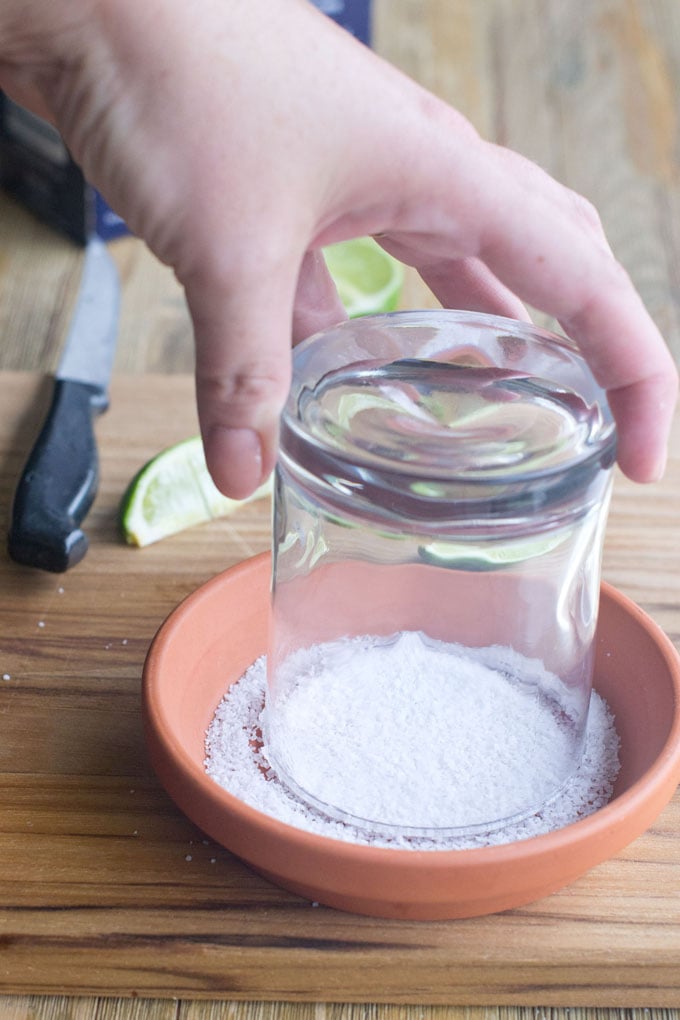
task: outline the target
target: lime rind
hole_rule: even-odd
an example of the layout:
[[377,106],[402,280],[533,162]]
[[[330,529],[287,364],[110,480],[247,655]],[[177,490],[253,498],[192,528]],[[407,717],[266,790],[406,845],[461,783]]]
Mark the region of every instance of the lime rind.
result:
[[133,478],[123,498],[119,515],[122,534],[128,544],[142,547],[201,523],[228,516],[247,503],[270,494],[273,485],[270,478],[247,499],[235,500],[223,495],[214,484],[206,466],[201,439],[197,435],[167,448],[150,460]]
[[563,543],[568,534],[564,529],[553,534],[537,536],[484,545],[439,541],[420,546],[418,550],[419,557],[428,564],[445,568],[469,571],[483,571],[500,570],[551,553]]
[[[233,500],[223,495],[215,486],[207,469],[200,437],[189,438],[162,451],[145,465],[132,480],[122,500],[119,518],[122,532],[128,544],[144,546],[203,522],[231,515],[244,504],[271,494],[272,486],[271,478],[245,500]],[[370,236],[341,242],[324,248],[324,257],[349,317],[392,311],[398,306],[404,275],[403,265],[391,256]]]

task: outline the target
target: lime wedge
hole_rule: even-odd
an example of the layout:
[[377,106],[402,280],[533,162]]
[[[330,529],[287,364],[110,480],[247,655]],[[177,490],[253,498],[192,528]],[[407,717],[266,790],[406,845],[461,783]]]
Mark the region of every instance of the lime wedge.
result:
[[469,571],[479,571],[498,570],[536,557],[545,555],[558,548],[567,536],[567,530],[562,529],[552,534],[486,544],[462,543],[438,541],[419,547],[418,554],[423,561],[432,565],[454,569]]
[[403,265],[386,252],[372,237],[362,237],[327,246],[323,251],[327,266],[337,288],[340,297],[350,318],[395,310],[399,301],[404,275]]
[[246,503],[270,494],[272,490],[271,477],[246,500],[230,499],[219,492],[208,473],[200,437],[195,436],[165,449],[147,463],[132,480],[122,500],[119,517],[122,533],[128,543],[137,546],[145,546],[197,524],[230,515]]

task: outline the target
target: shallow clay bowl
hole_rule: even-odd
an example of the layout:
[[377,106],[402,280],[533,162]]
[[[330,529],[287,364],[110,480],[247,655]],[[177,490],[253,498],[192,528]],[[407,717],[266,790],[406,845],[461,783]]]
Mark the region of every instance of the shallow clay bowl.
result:
[[401,919],[449,919],[492,913],[529,903],[561,888],[598,863],[614,855],[646,829],[670,799],[680,778],[680,658],[669,640],[635,604],[610,586],[602,585],[594,685],[613,710],[621,742],[622,765],[612,802],[587,818],[545,835],[500,846],[459,851],[413,851],[362,846],[304,832],[258,812],[218,786],[203,770],[205,732],[225,691],[266,648],[269,617],[270,556],[263,554],[222,573],[192,594],[169,616],[151,645],[144,671],[144,724],[152,763],[163,785],[182,811],[206,833],[272,881],[313,901],[358,913]]

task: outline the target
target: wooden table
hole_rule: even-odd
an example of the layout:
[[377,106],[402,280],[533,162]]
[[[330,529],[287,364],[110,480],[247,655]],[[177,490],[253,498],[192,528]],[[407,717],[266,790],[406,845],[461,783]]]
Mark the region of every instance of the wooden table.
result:
[[[99,423],[103,484],[88,523],[93,545],[84,563],[62,578],[21,569],[0,554],[0,678],[0,744],[0,1015],[4,1020],[257,1017],[310,1018],[515,1018],[595,1016],[657,1016],[680,1004],[680,801],[678,794],[647,835],[568,889],[532,907],[487,919],[432,925],[377,922],[316,908],[267,884],[198,833],[162,793],[146,762],[139,723],[139,678],[144,655],[156,627],[180,599],[214,572],[267,546],[267,509],[254,504],[233,519],[204,526],[142,551],[126,548],[116,534],[116,505],[132,472],[160,447],[195,431],[190,331],[184,301],[171,275],[131,238],[111,245],[124,281],[124,303],[111,411]],[[378,0],[375,48],[466,112],[483,134],[524,152],[597,203],[616,252],[627,267],[677,357],[680,353],[678,274],[680,239],[677,102],[680,86],[680,5],[670,0],[420,0]],[[80,253],[0,196],[0,529],[6,530],[9,500],[47,395],[44,374],[54,367],[79,277]],[[680,493],[679,424],[667,479],[646,489],[618,479],[605,554],[605,576],[646,608],[677,644],[680,640],[678,509]],[[402,300],[405,308],[435,303],[411,274]]]

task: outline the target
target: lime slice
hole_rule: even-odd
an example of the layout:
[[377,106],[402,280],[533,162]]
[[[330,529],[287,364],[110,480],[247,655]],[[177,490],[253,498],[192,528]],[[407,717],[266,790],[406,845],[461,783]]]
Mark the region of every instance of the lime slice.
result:
[[403,265],[383,250],[372,237],[362,237],[327,246],[323,251],[327,265],[349,318],[396,310],[399,301],[404,275]]
[[481,571],[498,570],[549,553],[558,547],[567,536],[567,531],[563,529],[556,533],[513,540],[502,543],[473,544],[438,541],[419,547],[418,552],[421,559],[432,565],[468,571]]
[[219,492],[208,473],[200,437],[196,436],[165,449],[146,464],[132,480],[122,500],[119,517],[122,532],[129,545],[145,546],[197,524],[229,515],[246,503],[270,494],[272,490],[271,477],[249,497],[243,500],[230,499]]

